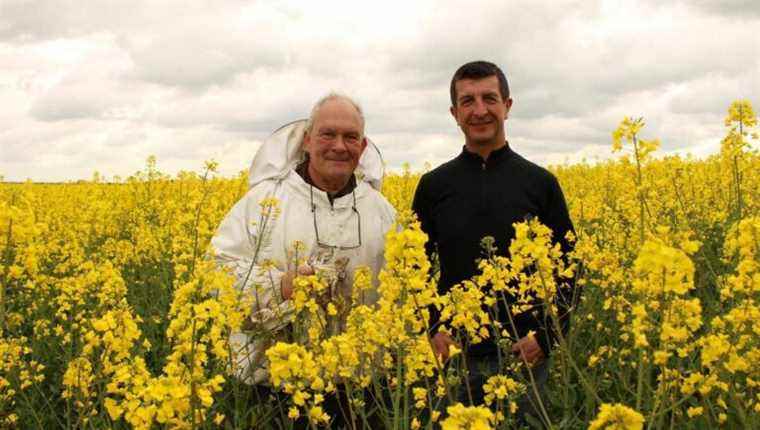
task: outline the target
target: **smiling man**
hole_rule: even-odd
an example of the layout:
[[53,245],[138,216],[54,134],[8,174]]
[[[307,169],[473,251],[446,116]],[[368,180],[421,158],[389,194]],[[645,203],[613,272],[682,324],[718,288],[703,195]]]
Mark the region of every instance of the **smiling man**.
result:
[[[571,249],[564,236],[573,228],[558,181],[551,173],[515,153],[506,139],[505,124],[513,103],[505,75],[496,65],[481,60],[462,65],[453,76],[450,87],[451,105],[450,112],[465,137],[464,149],[457,157],[422,176],[415,194],[413,207],[423,230],[429,237],[426,247],[429,257],[436,252],[440,264],[439,293],[447,293],[452,286],[478,274],[477,260],[485,256],[480,241],[486,236],[492,237],[499,255],[508,256],[508,247],[515,234],[513,223],[536,217],[552,230],[554,240],[559,241],[566,252]],[[534,378],[541,386],[547,380],[547,362],[553,345],[554,333],[544,322],[543,314],[526,313],[513,316],[518,336],[514,339],[509,352],[531,365]],[[466,347],[473,403],[480,404],[483,400],[482,385],[489,376],[500,372],[497,346],[491,339]],[[436,333],[431,340],[436,352],[446,360],[454,340],[445,333]],[[499,305],[497,317],[504,327],[510,327],[506,306]],[[531,412],[529,398],[521,404],[521,412]],[[437,316],[433,315],[432,327],[438,324]],[[464,393],[460,393],[460,401],[470,398]],[[561,323],[566,327],[567,311]]]
[[[315,104],[308,120],[296,121],[278,129],[258,150],[249,172],[249,190],[224,218],[211,242],[218,263],[230,269],[237,280],[235,287],[254,301],[242,332],[232,334],[230,340],[234,363],[233,370],[237,380],[253,386],[251,392],[259,403],[269,405],[272,399],[285,401],[269,383],[265,350],[278,341],[303,341],[293,338],[293,281],[296,274],[333,273],[331,289],[351,303],[354,270],[361,266],[369,267],[376,276],[383,262],[385,235],[394,222],[395,210],[379,192],[384,167],[378,149],[364,136],[364,119],[361,108],[349,97],[330,93]],[[328,396],[325,401],[326,411],[340,423],[340,415],[336,396]],[[267,221],[262,218],[262,203],[273,199],[279,203]],[[376,301],[376,291],[368,290],[359,295],[363,305]],[[294,255],[306,258],[305,264],[295,264]],[[243,416],[239,421],[251,424]],[[302,421],[296,428],[307,427]]]
[[367,144],[366,140],[363,136],[364,120],[357,107],[348,99],[335,96],[324,101],[316,107],[307,125],[303,143],[303,148],[308,157],[299,167],[303,168],[304,179],[311,180],[315,186],[326,192],[329,198],[339,196],[341,190],[351,191],[355,185],[353,178],[353,173],[358,164],[359,159]]

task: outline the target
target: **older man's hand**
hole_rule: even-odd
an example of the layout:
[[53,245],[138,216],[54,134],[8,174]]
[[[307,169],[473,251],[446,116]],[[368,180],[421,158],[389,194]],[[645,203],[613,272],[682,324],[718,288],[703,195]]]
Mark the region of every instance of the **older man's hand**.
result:
[[545,358],[543,351],[533,335],[529,335],[520,339],[512,345],[512,352],[530,365],[536,364]]
[[448,360],[450,353],[450,348],[452,345],[456,346],[456,342],[453,340],[449,334],[442,332],[438,332],[432,337],[431,341],[434,351],[436,355],[441,357],[442,361]]
[[293,282],[296,276],[304,276],[313,275],[315,272],[313,268],[308,265],[304,264],[298,267],[297,271],[293,271],[291,270],[285,273],[281,279],[281,284],[280,289],[283,300],[291,300],[293,293]]

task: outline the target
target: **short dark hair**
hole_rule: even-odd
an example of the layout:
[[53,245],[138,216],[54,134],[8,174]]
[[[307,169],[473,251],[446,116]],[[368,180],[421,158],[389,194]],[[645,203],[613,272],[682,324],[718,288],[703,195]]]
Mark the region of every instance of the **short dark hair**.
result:
[[463,79],[481,79],[495,75],[498,79],[500,92],[503,99],[507,100],[510,96],[508,82],[505,75],[501,69],[493,63],[485,61],[474,61],[462,65],[455,73],[452,78],[450,86],[450,94],[452,106],[456,107],[456,82]]

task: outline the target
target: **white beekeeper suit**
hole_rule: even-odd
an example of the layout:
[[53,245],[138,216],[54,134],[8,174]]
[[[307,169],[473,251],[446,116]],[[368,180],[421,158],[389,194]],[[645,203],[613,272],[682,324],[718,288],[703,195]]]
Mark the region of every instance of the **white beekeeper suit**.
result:
[[[294,242],[298,241],[305,245],[303,253],[307,257],[330,255],[331,259],[349,260],[346,268],[347,280],[342,284],[350,288],[353,283],[353,271],[360,266],[368,266],[376,276],[383,263],[384,243],[385,235],[395,221],[395,210],[379,192],[384,168],[379,152],[369,139],[355,172],[356,186],[352,192],[329,201],[327,193],[307,183],[294,169],[305,158],[302,145],[306,124],[304,119],[281,127],[268,138],[256,153],[249,172],[249,189],[246,195],[237,202],[221,223],[211,242],[218,263],[230,268],[236,278],[236,286],[245,294],[256,295],[250,317],[258,330],[265,330],[277,337],[292,319],[292,304],[281,297],[280,281],[293,257]],[[231,335],[235,375],[246,383],[263,383],[268,377],[264,352],[273,343],[251,333],[242,332]],[[280,212],[272,224],[268,237],[256,238],[262,210],[259,202],[269,197],[278,199]],[[372,291],[364,296],[365,302],[375,302],[377,293]],[[263,269],[259,265],[265,261],[273,261],[277,267]],[[330,246],[348,248],[358,245],[360,239],[362,245],[353,249],[330,248]],[[259,250],[254,263],[257,246]]]

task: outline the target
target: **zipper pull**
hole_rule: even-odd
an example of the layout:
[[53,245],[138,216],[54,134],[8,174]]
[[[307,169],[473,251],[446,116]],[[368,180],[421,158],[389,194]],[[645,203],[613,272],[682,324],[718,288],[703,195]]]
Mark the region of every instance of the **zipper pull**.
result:
[[486,161],[482,162],[481,166],[483,171],[487,170],[486,169],[486,162],[484,162]]

